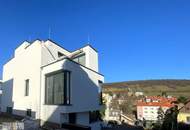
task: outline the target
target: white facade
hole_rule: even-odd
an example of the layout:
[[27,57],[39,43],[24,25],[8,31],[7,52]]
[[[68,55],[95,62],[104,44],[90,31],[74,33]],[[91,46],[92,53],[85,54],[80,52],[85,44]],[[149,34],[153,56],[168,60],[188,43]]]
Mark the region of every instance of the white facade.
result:
[[173,102],[176,101],[176,98],[172,97],[153,96],[148,96],[146,97],[141,99],[137,101],[137,119],[139,120],[143,120],[143,119],[151,121],[155,121],[158,120],[158,111],[160,107],[164,113],[165,113],[167,109],[168,109],[174,106]]
[[[71,52],[61,47],[55,43],[49,40],[45,41],[37,40],[32,43],[25,42],[18,47],[15,51],[14,58],[5,64],[3,68],[3,86],[2,107],[2,111],[5,112],[7,111],[7,107],[12,107],[13,111],[13,114],[24,116],[26,115],[26,110],[29,109],[32,111],[32,117],[39,119],[43,122],[47,122],[46,121],[60,124],[69,122],[69,113],[75,113],[76,123],[87,126],[91,126],[92,129],[99,129],[99,122],[89,123],[89,111],[99,110],[102,107],[99,103],[99,96],[101,88],[98,81],[104,81],[104,77],[98,73],[98,53],[89,45],[82,48],[73,52]],[[71,72],[70,77],[70,105],[47,105],[45,102],[46,84],[46,75],[61,70],[66,70]],[[85,58],[81,59],[82,65],[74,61],[74,58],[81,56],[82,54]],[[25,95],[26,91],[26,79],[29,83],[29,95],[27,96]]]
[[[142,120],[143,120],[143,117],[145,120],[154,121],[158,120],[158,108],[159,110],[160,106],[137,106],[137,119]],[[165,113],[168,108],[169,110],[169,107],[162,107],[163,112]]]
[[2,81],[0,79],[0,113],[1,111],[1,104],[2,92]]
[[[146,120],[157,120],[158,114],[157,114],[159,106],[139,106],[141,107],[137,107],[137,111],[138,115],[137,113],[138,119],[143,120],[143,118]],[[143,109],[140,111],[143,113],[139,113],[139,109]]]
[[122,111],[115,109],[112,108],[111,104],[112,100],[116,97],[115,93],[113,96],[111,96],[108,94],[103,94],[104,99],[106,100],[106,104],[105,115],[104,120],[108,121],[111,120],[120,121],[120,117],[122,113]]
[[143,96],[145,94],[142,92],[135,92],[135,96],[139,97],[137,96]]

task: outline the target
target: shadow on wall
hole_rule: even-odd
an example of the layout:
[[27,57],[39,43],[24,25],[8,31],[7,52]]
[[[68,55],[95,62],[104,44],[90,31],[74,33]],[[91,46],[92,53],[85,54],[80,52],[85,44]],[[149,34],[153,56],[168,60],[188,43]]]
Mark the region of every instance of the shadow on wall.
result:
[[[99,91],[99,87],[97,86],[98,82],[98,77],[95,78],[97,79],[94,79],[96,75],[95,72],[90,71],[92,70],[85,69],[80,65],[79,64],[68,59],[62,64],[62,69],[71,71],[70,76],[70,105],[60,105],[52,112],[47,121],[45,124],[57,123],[57,126],[61,126],[58,124],[62,124],[62,127],[69,129],[74,129],[89,130],[92,129],[88,126],[90,125],[89,117],[89,111],[94,111],[98,110],[100,106]],[[69,114],[64,112],[65,107],[71,114]],[[45,113],[43,114],[48,115],[48,111],[44,111]],[[93,123],[94,126],[97,123]],[[93,82],[92,78],[93,79],[95,80]],[[88,77],[91,76],[93,77]],[[57,121],[59,122],[54,122]]]
[[12,112],[11,108],[13,108],[14,104],[13,99],[12,101],[13,93],[13,85],[14,79],[9,79],[11,80],[4,81],[3,83],[2,92],[3,90],[2,99],[2,111],[5,112],[10,112],[11,113]]
[[[14,109],[13,94],[13,85],[14,79],[12,79],[5,81],[3,84],[2,91],[3,89],[2,102],[2,112],[7,112],[5,113],[15,115],[17,116],[21,116],[25,117],[27,115],[27,111]],[[28,113],[30,114],[28,115],[31,115],[34,119],[36,115],[36,112],[32,111]]]

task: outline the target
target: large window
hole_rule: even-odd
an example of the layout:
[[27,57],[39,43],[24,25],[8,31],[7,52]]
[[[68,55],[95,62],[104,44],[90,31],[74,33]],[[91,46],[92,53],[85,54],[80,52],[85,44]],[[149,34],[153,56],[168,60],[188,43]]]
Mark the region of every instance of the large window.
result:
[[25,96],[29,96],[29,79],[28,79],[26,80],[25,81]]
[[74,61],[80,64],[85,66],[85,54],[81,55],[78,56],[73,58],[73,62]]
[[45,94],[45,104],[52,104],[59,105],[70,104],[70,71],[62,70],[60,71],[54,72],[46,75]]

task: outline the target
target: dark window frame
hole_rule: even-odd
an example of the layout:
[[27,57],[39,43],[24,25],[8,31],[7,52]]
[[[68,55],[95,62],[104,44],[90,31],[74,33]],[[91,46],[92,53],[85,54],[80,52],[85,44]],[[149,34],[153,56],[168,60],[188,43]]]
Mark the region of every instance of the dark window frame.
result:
[[13,113],[13,108],[11,107],[7,107],[6,113],[11,114]]
[[[73,57],[72,59],[74,62],[78,62],[77,63],[85,66],[86,64],[86,54],[84,52],[83,54],[79,54],[79,55]],[[83,57],[84,55],[84,64],[83,64],[80,62],[80,58]]]
[[[45,74],[45,99],[44,104],[47,105],[61,105],[59,106],[66,105],[71,105],[71,71],[69,70],[68,70],[63,69],[59,70]],[[46,100],[47,94],[47,78],[54,75],[59,74],[59,73],[63,73],[64,74],[64,78],[63,82],[64,86],[63,90],[64,90],[63,94],[64,93],[63,103],[59,104],[51,103],[47,103],[47,98]],[[67,77],[67,73],[68,75],[69,73],[69,86],[67,87],[66,88],[67,84],[67,78],[66,79],[65,77]],[[69,93],[66,92],[67,88],[69,88]],[[54,98],[54,93],[53,91],[53,95],[52,98]],[[67,101],[67,97],[68,95],[68,99]],[[52,90],[54,91],[54,89]],[[67,102],[68,101],[70,102]]]
[[27,109],[26,112],[26,116],[27,116],[31,117],[32,115],[32,110],[31,109]]
[[74,124],[76,124],[77,117],[77,113],[68,113],[69,119],[69,123]]
[[93,123],[97,122],[101,120],[100,117],[100,111],[96,110],[97,111],[89,111],[89,122],[90,124]]
[[60,57],[64,56],[64,54],[58,51],[57,53],[58,57]]
[[98,84],[101,89],[101,92],[99,94],[99,105],[103,105],[103,99],[102,90],[102,86],[100,86],[104,83],[102,82],[104,81],[98,80]]
[[190,116],[187,116],[186,118],[187,122],[190,122]]

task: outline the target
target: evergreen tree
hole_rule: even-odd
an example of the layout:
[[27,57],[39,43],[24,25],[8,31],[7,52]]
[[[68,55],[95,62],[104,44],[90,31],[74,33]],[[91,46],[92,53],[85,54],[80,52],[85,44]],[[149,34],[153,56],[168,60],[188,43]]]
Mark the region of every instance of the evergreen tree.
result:
[[158,113],[157,120],[158,118],[158,123],[161,124],[162,124],[162,123],[164,119],[164,112],[162,108],[160,106],[158,109],[157,115]]

